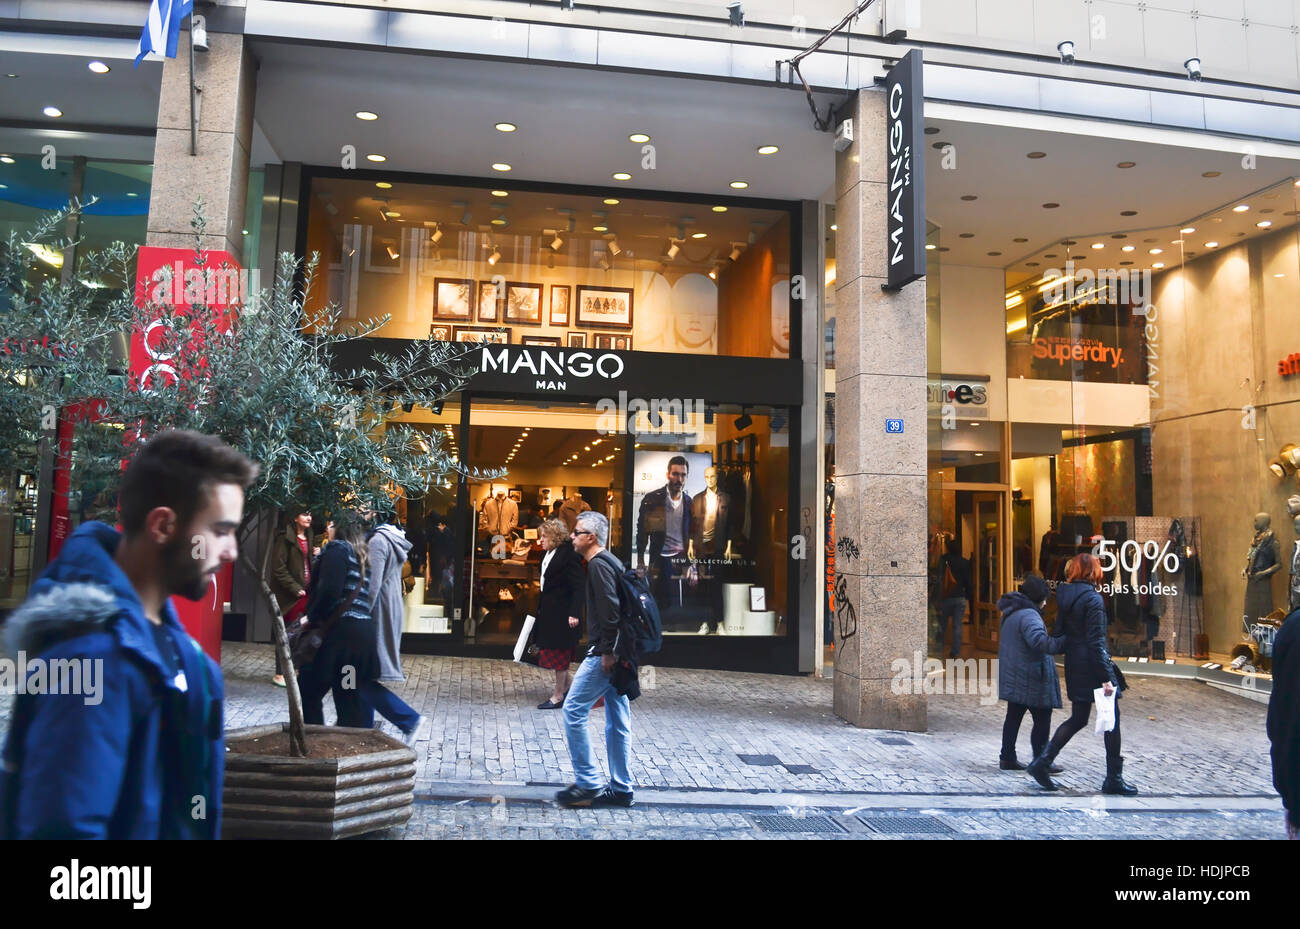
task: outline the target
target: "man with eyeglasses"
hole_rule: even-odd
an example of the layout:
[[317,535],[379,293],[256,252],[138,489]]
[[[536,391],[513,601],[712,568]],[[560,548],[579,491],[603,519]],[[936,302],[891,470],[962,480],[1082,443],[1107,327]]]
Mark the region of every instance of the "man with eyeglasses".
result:
[[[630,780],[630,704],[627,696],[619,693],[611,678],[618,659],[615,653],[620,625],[620,613],[617,578],[624,569],[621,561],[605,549],[609,527],[606,516],[590,510],[579,514],[572,535],[574,549],[587,563],[586,600],[587,632],[591,645],[575,676],[563,704],[566,738],[575,773],[575,783],[557,793],[556,802],[565,807],[613,806],[630,807],[634,801]],[[608,785],[602,783],[597,765],[592,760],[588,724],[589,712],[603,696],[605,703],[607,752],[610,778]]]

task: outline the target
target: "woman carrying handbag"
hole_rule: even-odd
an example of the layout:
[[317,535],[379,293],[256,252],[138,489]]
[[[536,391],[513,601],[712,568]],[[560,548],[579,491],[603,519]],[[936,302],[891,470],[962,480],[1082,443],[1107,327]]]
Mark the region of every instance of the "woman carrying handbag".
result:
[[541,588],[534,639],[538,647],[538,666],[555,672],[554,692],[537,709],[560,709],[573,678],[569,670],[576,657],[580,621],[579,616],[585,601],[585,574],[581,559],[568,539],[568,529],[562,520],[552,518],[541,524],[538,533],[544,551],[540,573]]
[[1106,752],[1107,775],[1101,789],[1104,794],[1132,796],[1139,792],[1123,780],[1118,694],[1127,686],[1111,659],[1106,644],[1107,617],[1103,601],[1096,588],[1103,578],[1100,562],[1094,555],[1083,553],[1073,557],[1066,565],[1066,582],[1057,588],[1058,613],[1057,631],[1065,634],[1065,670],[1067,694],[1071,702],[1072,715],[1060,726],[1043,752],[1034,758],[1026,770],[1046,790],[1058,790],[1048,770],[1058,753],[1076,733],[1086,727],[1094,704],[1094,691],[1100,688],[1106,696],[1115,695],[1114,728],[1103,733]]

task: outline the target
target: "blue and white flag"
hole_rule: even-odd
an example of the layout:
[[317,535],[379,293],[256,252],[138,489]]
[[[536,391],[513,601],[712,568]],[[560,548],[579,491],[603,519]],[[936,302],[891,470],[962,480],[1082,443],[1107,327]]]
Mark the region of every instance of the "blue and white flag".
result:
[[193,0],[151,0],[148,17],[138,44],[135,66],[148,54],[161,55],[170,58],[175,58],[177,54],[181,22],[187,16],[191,15],[193,8]]

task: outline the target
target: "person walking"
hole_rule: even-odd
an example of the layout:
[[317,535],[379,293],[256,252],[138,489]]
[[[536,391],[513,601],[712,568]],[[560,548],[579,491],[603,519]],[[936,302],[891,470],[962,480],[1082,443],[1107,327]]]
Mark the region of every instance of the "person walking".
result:
[[326,692],[333,694],[338,726],[372,728],[376,708],[400,729],[408,745],[414,741],[422,717],[379,683],[378,633],[372,615],[372,598],[365,519],[355,511],[344,511],[333,522],[333,539],[322,549],[308,593],[307,613],[309,625],[323,632],[323,642],[311,661],[298,672],[304,720],[308,724],[324,725],[322,701]]
[[[617,579],[623,570],[622,562],[605,549],[609,528],[607,518],[595,511],[579,513],[572,536],[574,549],[587,563],[585,594],[588,638],[592,643],[574,678],[563,706],[566,738],[575,773],[575,783],[557,793],[556,800],[562,807],[614,806],[629,807],[634,803],[630,779],[630,704],[627,696],[619,693],[611,677],[619,659],[615,652],[620,630],[620,610]],[[593,763],[587,723],[591,709],[602,697],[605,703],[606,725],[605,729],[610,781],[602,787],[597,766]]]
[[[306,593],[310,580],[310,565],[315,553],[311,552],[310,534],[312,519],[310,511],[290,509],[287,514],[284,531],[272,537],[271,545],[269,585],[277,602],[286,630],[290,629],[305,618]],[[277,687],[286,687],[278,645],[275,649],[275,672],[272,682]]]
[[209,597],[216,572],[237,560],[236,531],[242,519],[245,489],[257,478],[258,466],[213,436],[186,431],[164,431],[150,437],[133,458],[121,479],[119,502],[120,531],[101,521],[82,523],[33,586],[26,601],[9,617],[4,630],[7,649],[44,663],[96,667],[93,677],[81,676],[75,693],[20,691],[14,702],[0,770],[0,839],[217,839],[220,835],[224,761],[222,672],[180,624],[170,596],[200,601]]
[[[1003,616],[999,640],[998,672],[999,698],[1007,702],[999,764],[1001,770],[1024,770],[1025,766],[1018,761],[1016,747],[1020,726],[1027,711],[1032,717],[1031,739],[1032,758],[1042,753],[1048,740],[1052,709],[1062,707],[1057,669],[1051,655],[1060,653],[1066,644],[1063,636],[1049,637],[1041,614],[1047,600],[1049,591],[1045,581],[1036,574],[1027,574],[1017,590],[1003,595],[996,604]],[[1058,773],[1061,769],[1053,765],[1048,773]]]
[[946,551],[939,566],[940,585],[939,624],[939,637],[938,648],[942,650],[950,619],[953,626],[952,644],[949,656],[953,658],[960,657],[962,641],[962,628],[968,604],[973,596],[974,589],[971,562],[962,556],[960,543],[954,537],[946,543]]
[[545,521],[539,528],[539,538],[544,551],[540,571],[540,591],[535,632],[539,668],[553,671],[555,679],[552,695],[537,707],[542,710],[560,709],[573,679],[569,669],[577,657],[580,615],[585,595],[586,583],[581,559],[567,537],[568,532],[562,520],[556,518]]
[[1287,839],[1296,840],[1300,834],[1300,610],[1295,610],[1286,620],[1274,639],[1272,663],[1273,685],[1267,712],[1266,731],[1271,743],[1273,783],[1282,798],[1286,814]]
[[1066,582],[1057,588],[1058,615],[1057,629],[1065,634],[1065,669],[1067,694],[1071,702],[1071,716],[1059,726],[1048,745],[1028,766],[1027,771],[1045,790],[1059,789],[1050,776],[1050,765],[1068,741],[1087,725],[1094,702],[1094,689],[1101,688],[1106,695],[1116,695],[1114,728],[1104,733],[1107,775],[1100,791],[1106,794],[1133,796],[1139,791],[1124,781],[1119,708],[1119,693],[1126,685],[1110,657],[1106,643],[1107,618],[1104,604],[1096,586],[1104,579],[1100,561],[1088,552],[1072,557],[1066,565]]
[[372,616],[375,622],[379,645],[379,681],[403,682],[407,680],[401,668],[400,647],[405,611],[402,571],[412,547],[407,535],[396,522],[395,512],[387,501],[381,501],[377,517],[378,525],[369,533],[367,543],[370,588],[374,591]]

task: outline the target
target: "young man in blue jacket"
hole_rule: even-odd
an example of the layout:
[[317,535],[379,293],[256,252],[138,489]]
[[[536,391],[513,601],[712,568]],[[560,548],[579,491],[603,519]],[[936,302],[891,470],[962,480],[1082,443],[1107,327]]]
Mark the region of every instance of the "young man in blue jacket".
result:
[[[26,661],[18,674],[31,673],[16,702],[0,768],[0,837],[141,839],[218,838],[224,757],[221,671],[180,625],[169,597],[176,594],[196,601],[208,595],[215,573],[237,557],[236,531],[242,516],[245,489],[255,479],[258,466],[213,436],[170,430],[150,438],[126,468],[119,495],[121,533],[103,522],[84,523],[70,538],[4,627],[6,650]],[[48,668],[47,685],[55,684],[54,667],[80,669],[80,677],[63,673],[62,684],[79,681],[82,686],[31,686],[42,668]]]

